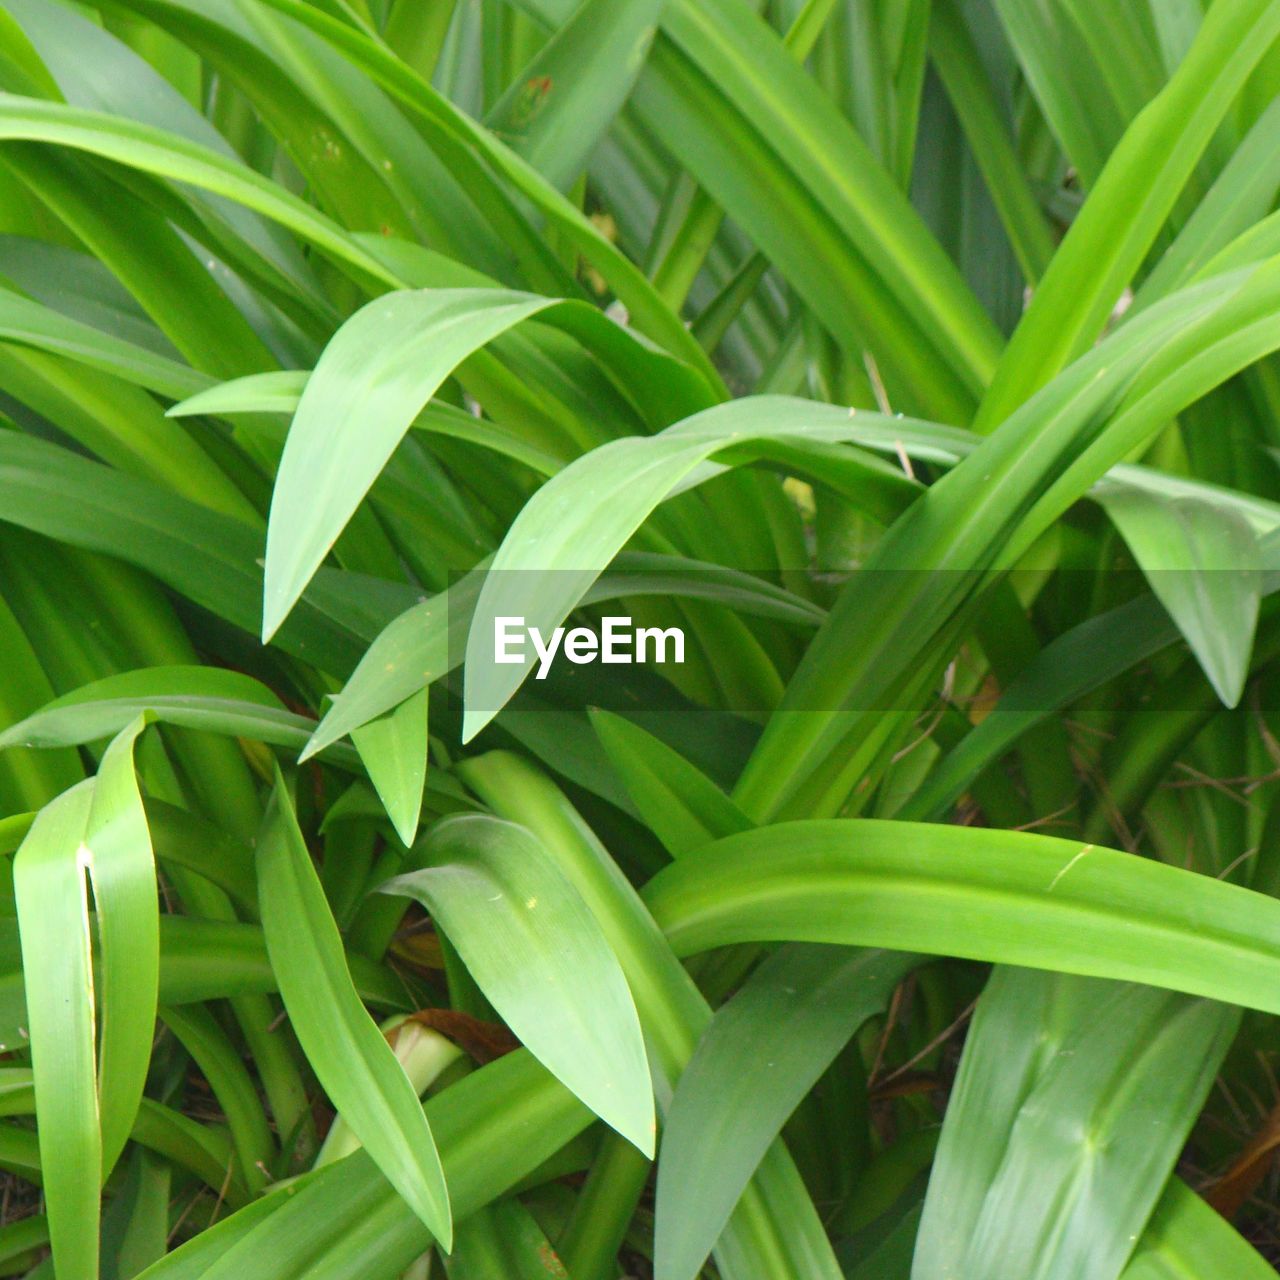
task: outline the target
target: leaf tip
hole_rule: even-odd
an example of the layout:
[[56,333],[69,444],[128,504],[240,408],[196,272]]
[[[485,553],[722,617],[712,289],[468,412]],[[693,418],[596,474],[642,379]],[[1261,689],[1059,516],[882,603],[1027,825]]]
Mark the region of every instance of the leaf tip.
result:
[[492,717],[486,713],[473,710],[464,711],[461,739],[463,745],[470,743],[488,724]]

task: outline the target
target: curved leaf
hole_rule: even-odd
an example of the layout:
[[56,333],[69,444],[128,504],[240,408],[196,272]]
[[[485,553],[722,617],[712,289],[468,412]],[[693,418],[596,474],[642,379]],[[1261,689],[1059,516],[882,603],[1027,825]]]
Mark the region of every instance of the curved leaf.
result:
[[443,820],[420,846],[429,866],[386,882],[380,892],[413,897],[424,904],[443,927],[481,989],[529,1050],[592,1110],[647,1155],[653,1155],[656,1131],[652,1085],[639,1020],[625,977],[596,920],[533,834],[518,825],[481,815],[463,815]]
[[892,947],[1136,981],[1279,1013],[1280,997],[1267,974],[1280,974],[1280,901],[1232,884],[1112,850],[1028,833],[948,827],[878,820],[811,820],[781,823],[729,838],[661,871],[646,887],[643,897],[676,951],[684,955],[739,941],[786,940]]
[[102,1156],[104,1175],[114,1166],[134,1124],[149,1069],[155,1029],[159,976],[159,907],[151,839],[135,773],[133,752],[146,723],[140,715],[113,740],[103,757],[93,790],[83,842],[96,910],[101,959],[99,980],[94,995],[99,1024],[99,1093],[102,1123]]
[[452,1236],[449,1195],[432,1133],[408,1076],[358,998],[342,950],[341,941],[281,780],[278,780],[259,841],[257,855],[262,915],[268,950],[294,1030],[316,1074],[336,1106],[393,1186],[447,1250]]
[[[835,443],[855,438],[855,417],[850,411],[782,397],[757,396],[696,414],[655,436],[613,441],[576,460],[544,485],[523,508],[489,567],[476,604],[466,648],[464,741],[469,741],[502,709],[532,668],[527,664],[496,664],[494,649],[495,620],[502,616],[517,616],[546,635],[559,625],[654,509],[672,494],[717,473],[704,464],[731,449],[739,460],[777,440],[789,445]],[[871,414],[872,421],[888,426],[897,420]]]
[[622,331],[586,305],[496,289],[460,288],[401,292],[384,295],[358,312],[335,334],[303,390],[278,470],[268,528],[264,596],[263,635],[266,640],[277,630],[415,418],[459,363],[506,331],[537,314],[599,345],[630,347],[629,356],[647,370],[661,364],[670,376],[653,380],[648,398],[681,400],[679,365],[623,337]]

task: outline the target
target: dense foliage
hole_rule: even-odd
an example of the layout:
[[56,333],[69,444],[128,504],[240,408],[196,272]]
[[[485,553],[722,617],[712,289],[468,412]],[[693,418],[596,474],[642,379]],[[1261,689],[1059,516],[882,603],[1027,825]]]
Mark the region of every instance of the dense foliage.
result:
[[[0,1273],[73,1280],[491,1280],[556,1275],[577,1280],[1250,1280],[1274,1274],[1280,1132],[1280,613],[1280,3],[1247,0],[0,0]],[[553,665],[545,681],[489,659],[496,618],[519,616],[544,633],[617,615],[688,636],[683,664]]]

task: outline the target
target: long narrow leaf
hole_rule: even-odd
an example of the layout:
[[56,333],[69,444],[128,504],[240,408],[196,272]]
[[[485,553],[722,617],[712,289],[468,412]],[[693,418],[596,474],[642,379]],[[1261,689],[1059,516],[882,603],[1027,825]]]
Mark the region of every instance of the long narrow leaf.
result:
[[294,1029],[316,1073],[335,1104],[395,1188],[447,1249],[452,1233],[448,1193],[432,1133],[404,1070],[359,1000],[344,959],[340,939],[283,786],[279,779],[257,848],[261,904],[268,949]]

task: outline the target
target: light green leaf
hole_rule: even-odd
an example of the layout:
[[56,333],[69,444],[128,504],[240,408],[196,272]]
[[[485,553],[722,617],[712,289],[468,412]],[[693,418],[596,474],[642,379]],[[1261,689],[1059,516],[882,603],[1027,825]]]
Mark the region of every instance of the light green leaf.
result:
[[159,976],[159,908],[151,839],[134,769],[133,748],[146,723],[145,717],[138,716],[114,739],[102,759],[93,792],[83,843],[96,911],[101,959],[95,999],[99,1028],[99,1092],[102,1123],[102,1156],[104,1176],[114,1166],[132,1129],[146,1082],[154,1036]]
[[645,1154],[652,1156],[655,1142],[654,1101],[644,1043],[635,1006],[620,966],[593,914],[532,833],[520,826],[481,815],[463,815],[444,820],[421,846],[429,866],[387,882],[380,890],[421,900],[444,929],[477,983],[523,1043],[582,1101]]
[[935,1160],[915,1255],[913,1280],[939,1280],[956,1269],[973,1280],[1002,1280],[1012,1274],[1031,1280],[1119,1275],[1175,1163],[1241,1021],[1238,1009],[1157,989],[998,967],[977,1005]]
[[208,1082],[226,1119],[239,1160],[240,1173],[247,1187],[256,1193],[262,1189],[275,1154],[275,1144],[253,1080],[239,1054],[211,1012],[199,1004],[191,1003],[181,1006],[168,1006],[160,1010],[160,1016],[198,1066]]
[[302,393],[277,474],[268,529],[264,594],[263,635],[267,640],[276,632],[415,418],[459,362],[503,332],[554,303],[550,300],[498,290],[462,290],[396,292],[370,303],[347,322],[328,345]]
[[[495,620],[502,616],[515,616],[547,635],[560,624],[650,514],[668,497],[720,473],[708,460],[725,454],[734,462],[754,460],[777,442],[792,455],[806,444],[824,445],[849,440],[862,428],[848,410],[780,397],[758,396],[696,414],[657,435],[613,441],[576,460],[540,489],[520,512],[488,569],[475,609],[466,649],[464,741],[469,741],[502,709],[530,671],[530,664],[495,663]],[[869,413],[871,421],[889,426],[898,420]]]
[[[388,1184],[364,1149],[255,1202],[192,1240],[145,1273],[145,1280],[231,1280],[251,1272],[257,1280],[294,1280],[303,1265],[313,1272],[313,1280],[348,1280],[356,1274],[389,1279],[398,1276],[433,1243],[429,1233]],[[469,1075],[426,1103],[426,1112],[439,1139],[459,1220],[495,1199],[542,1164],[589,1124],[592,1114],[528,1053],[516,1051]],[[511,1142],[511,1118],[518,1117],[525,1135],[520,1143]]]
[[[255,679],[238,672],[207,666],[173,666],[140,669],[102,678],[62,696],[0,733],[0,751],[20,745],[47,748],[91,743],[119,733],[141,713],[158,722],[251,739],[295,750],[308,743],[316,722],[285,709],[273,693]],[[357,761],[350,748],[339,747],[334,759],[350,767]]]
[[427,768],[428,734],[428,690],[424,688],[390,711],[366,723],[352,733],[354,744],[398,834],[406,846],[412,845],[416,835],[422,804]]
[[385,295],[358,311],[333,337],[303,390],[277,474],[268,529],[264,595],[264,638],[275,633],[418,414],[460,362],[522,321],[536,315],[565,330],[633,374],[653,373],[653,379],[636,378],[633,393],[646,411],[665,421],[667,414],[709,400],[705,383],[691,370],[651,350],[587,305],[499,289],[458,288],[399,292]]
[[370,647],[341,694],[337,695],[301,758],[305,760],[373,718],[389,710],[456,666],[484,576],[471,572],[446,591],[412,607],[388,624]]
[[204,388],[173,405],[168,411],[168,416],[175,417],[204,414],[215,415],[251,412],[255,413],[268,412],[294,413],[310,375],[308,370],[282,370],[248,375]]
[[1101,334],[1110,313],[1156,239],[1179,194],[1239,90],[1280,32],[1280,10],[1267,0],[1225,0],[1210,9],[1189,51],[1166,86],[1125,132],[1044,277],[1005,352],[977,417],[978,429],[991,431]]
[[86,780],[43,808],[15,858],[14,875],[20,925],[29,1037],[32,1049],[43,1183],[52,1248],[60,1276],[68,1280],[97,1280],[102,1152],[95,1059],[94,997],[83,840],[95,783]]
[[1279,1013],[1280,996],[1266,976],[1273,968],[1280,977],[1280,901],[1219,880],[1109,849],[1028,833],[873,820],[804,820],[777,824],[728,838],[664,869],[646,885],[643,897],[678,954],[685,955],[741,941],[789,940],[890,947],[1136,981]]
[[[429,684],[462,663],[462,651],[484,576],[483,567],[459,580],[445,592],[413,606],[387,626],[370,647],[322,720],[301,760],[329,747],[361,724],[399,704],[415,690]],[[599,603],[620,598],[653,595],[706,599],[746,613],[810,627],[822,622],[822,609],[757,577],[702,562],[675,557],[626,552],[585,592],[583,603]]]
[[1181,1280],[1189,1276],[1242,1280],[1272,1280],[1273,1266],[1200,1196],[1177,1177],[1170,1180],[1132,1259],[1122,1274],[1122,1280]]
[[1104,485],[1097,496],[1121,533],[1156,595],[1179,627],[1225,706],[1234,707],[1242,696],[1259,610],[1263,566],[1256,535],[1242,515],[1213,503],[1189,498],[1169,499],[1138,488],[1113,489]]
[[282,782],[278,777],[257,852],[262,916],[269,954],[293,1028],[322,1086],[387,1178],[447,1250],[452,1236],[449,1196],[432,1133],[408,1077],[361,1002],[352,983],[338,932]]

